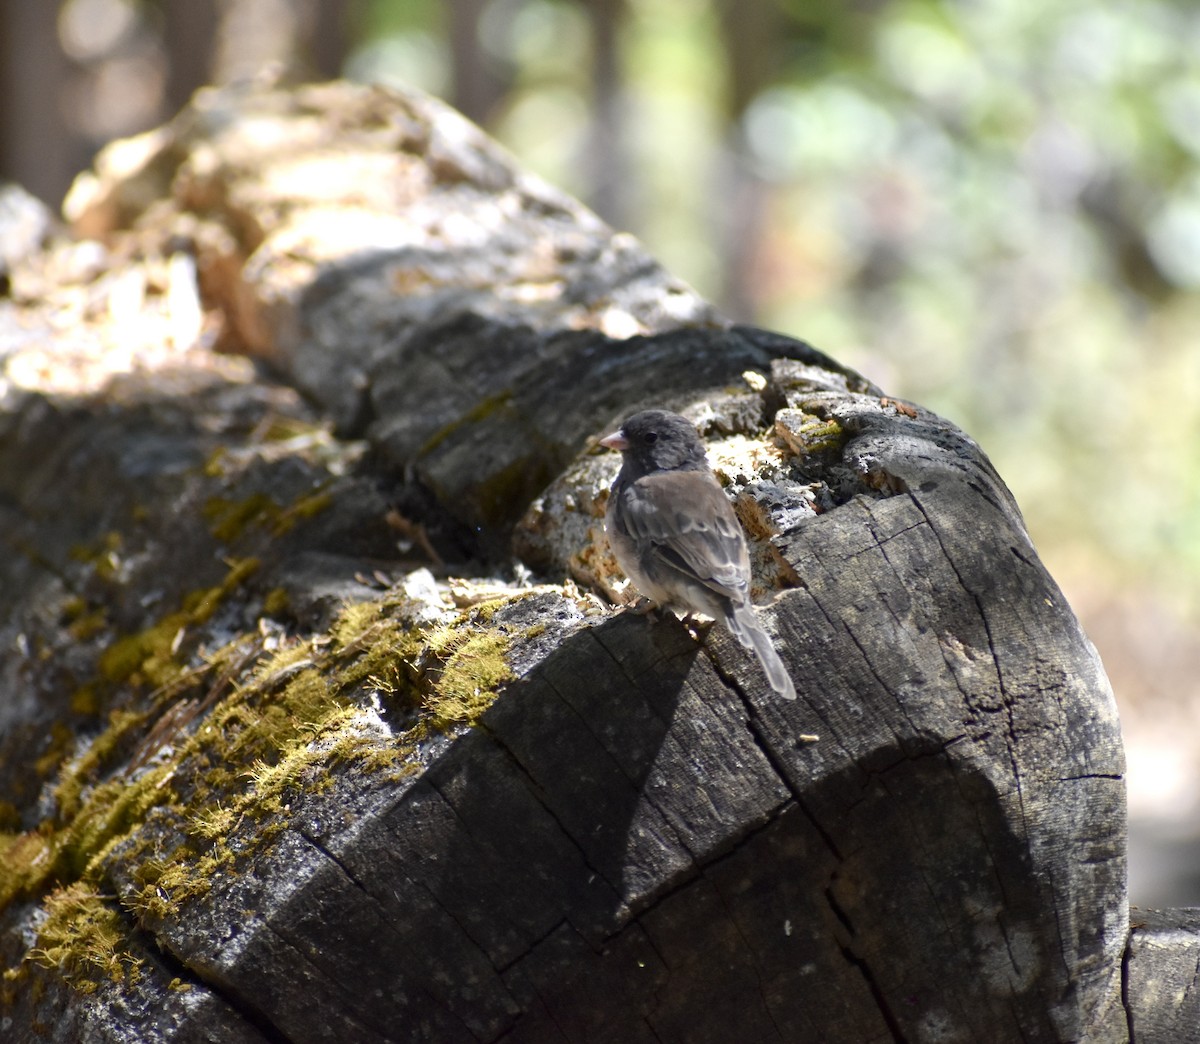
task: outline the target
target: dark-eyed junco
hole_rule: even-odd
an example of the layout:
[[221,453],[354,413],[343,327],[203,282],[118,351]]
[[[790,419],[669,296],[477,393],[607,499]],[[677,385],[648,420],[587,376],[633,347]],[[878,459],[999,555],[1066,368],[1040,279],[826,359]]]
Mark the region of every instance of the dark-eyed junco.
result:
[[613,486],[606,513],[606,531],[617,562],[640,593],[660,606],[704,614],[723,622],[738,641],[757,655],[774,690],[787,699],[796,698],[793,684],[767,633],[762,629],[749,599],[750,567],[746,539],[732,507],[708,465],[704,446],[694,426],[682,416],[662,410],[648,410],[629,417],[618,431],[600,440],[600,444],[623,453],[622,467]]

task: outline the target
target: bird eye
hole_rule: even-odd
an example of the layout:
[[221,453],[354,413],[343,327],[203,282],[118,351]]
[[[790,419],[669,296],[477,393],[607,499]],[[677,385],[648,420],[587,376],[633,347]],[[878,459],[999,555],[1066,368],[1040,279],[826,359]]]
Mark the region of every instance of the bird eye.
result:
[[648,431],[644,437],[644,441],[649,444],[652,444],[658,440],[658,433],[654,431]]

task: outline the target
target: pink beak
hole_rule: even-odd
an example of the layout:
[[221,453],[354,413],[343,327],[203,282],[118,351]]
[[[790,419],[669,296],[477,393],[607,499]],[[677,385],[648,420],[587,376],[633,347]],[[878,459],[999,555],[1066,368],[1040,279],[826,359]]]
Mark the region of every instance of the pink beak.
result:
[[631,445],[620,430],[619,430],[599,440],[599,444],[607,448],[619,451],[624,451]]

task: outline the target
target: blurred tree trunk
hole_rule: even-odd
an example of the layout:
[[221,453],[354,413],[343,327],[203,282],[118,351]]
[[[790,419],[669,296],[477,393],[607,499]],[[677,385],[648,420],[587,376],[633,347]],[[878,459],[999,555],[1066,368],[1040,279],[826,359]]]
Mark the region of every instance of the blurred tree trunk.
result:
[[496,105],[509,89],[512,79],[496,53],[497,48],[503,52],[504,44],[496,41],[491,49],[485,44],[481,19],[489,5],[488,0],[447,0],[446,11],[453,77],[451,99],[456,109],[481,126],[486,124]]
[[[277,74],[290,81],[339,75],[346,56],[351,26],[360,4],[327,0],[160,0],[162,47],[166,55],[165,106],[173,111],[183,106],[201,85],[252,76],[275,64]],[[0,0],[0,85],[5,103],[0,108],[0,177],[15,181],[57,208],[75,174],[91,159],[96,133],[89,134],[78,113],[73,126],[63,111],[69,96],[66,88],[73,71],[79,71],[64,54],[56,29],[61,5],[57,0]],[[140,25],[138,32],[151,33],[155,26]]]
[[337,0],[198,0],[193,4],[182,0],[164,0],[163,43],[168,55],[168,98],[175,109],[185,104],[197,88],[207,84],[243,80],[268,70],[284,83],[333,78],[340,74],[350,46],[350,33],[362,4]]
[[315,0],[314,9],[310,15],[309,50],[312,79],[334,79],[341,75],[352,43],[353,33],[363,8],[363,0]]
[[628,228],[630,219],[630,195],[635,187],[630,171],[625,100],[621,67],[620,32],[625,13],[625,0],[594,0],[585,5],[591,25],[592,58],[591,75],[592,100],[585,154],[584,183],[588,185],[587,202],[607,222],[617,228]]
[[719,0],[717,7],[729,87],[727,95],[724,124],[727,130],[715,176],[718,186],[712,197],[726,201],[712,216],[723,266],[720,299],[728,313],[741,321],[752,322],[756,317],[760,295],[757,285],[767,204],[771,187],[754,167],[745,136],[745,117],[753,101],[781,75],[781,56],[786,53],[779,41],[786,38],[792,26],[781,4],[740,4],[733,0]]
[[163,7],[163,44],[168,56],[167,101],[171,111],[177,111],[187,103],[196,89],[211,82],[214,66],[219,5],[217,0],[165,0]]
[[57,208],[77,171],[89,157],[64,126],[62,89],[69,69],[57,39],[58,4],[49,0],[0,0],[0,178],[12,180]]

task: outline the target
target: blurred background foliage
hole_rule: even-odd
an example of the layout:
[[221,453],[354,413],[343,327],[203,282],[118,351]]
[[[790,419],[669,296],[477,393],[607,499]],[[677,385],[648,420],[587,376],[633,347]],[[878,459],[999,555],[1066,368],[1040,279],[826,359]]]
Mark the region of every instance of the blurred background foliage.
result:
[[0,0],[0,172],[55,204],[100,143],[166,119],[199,84],[258,76],[267,67],[296,80],[337,75],[421,87],[450,101],[508,146],[525,165],[586,201],[614,226],[628,230],[731,316],[803,337],[899,396],[916,400],[958,423],[983,445],[1019,499],[1039,549],[1101,650],[1121,706],[1129,756],[1135,902],[1200,902],[1200,491],[1200,6],[1192,0],[333,0]]

